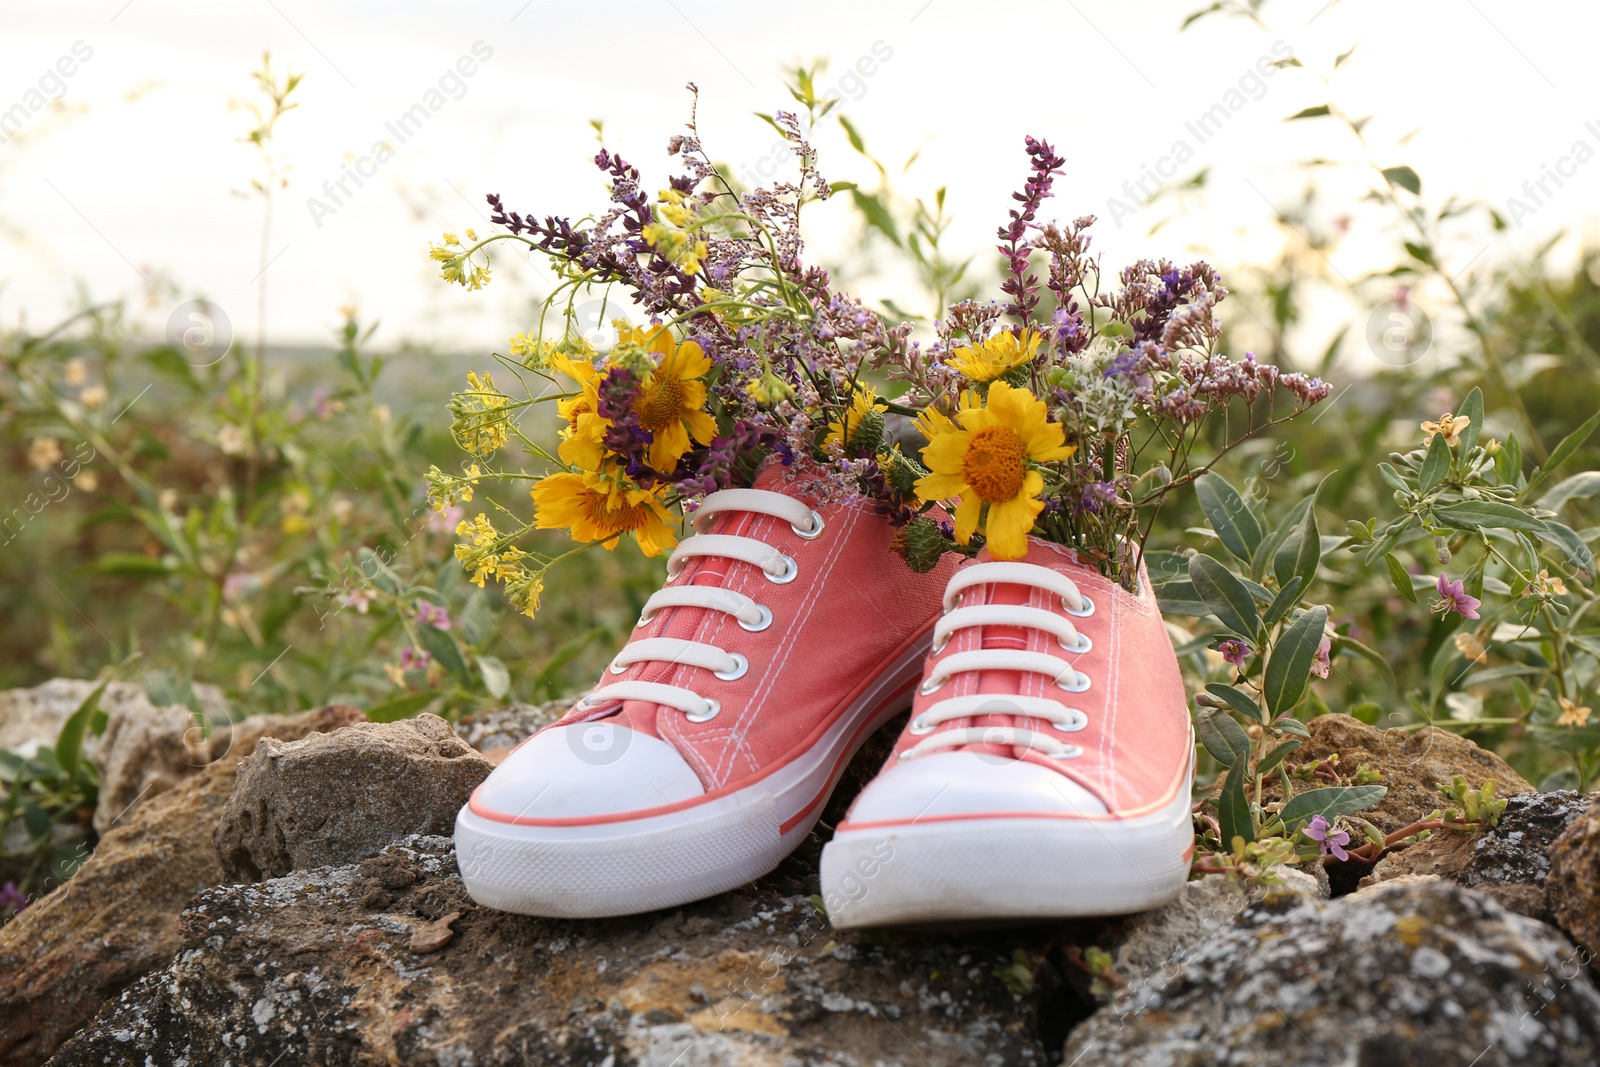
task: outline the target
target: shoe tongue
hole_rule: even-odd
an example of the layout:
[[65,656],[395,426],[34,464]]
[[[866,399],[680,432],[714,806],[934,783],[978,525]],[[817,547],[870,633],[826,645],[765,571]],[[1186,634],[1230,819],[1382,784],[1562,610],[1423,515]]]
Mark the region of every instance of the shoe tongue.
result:
[[[985,649],[1001,649],[1026,650],[1030,631],[1023,627],[990,625],[983,628],[981,647]],[[987,603],[991,605],[1027,605],[1031,598],[1031,589],[1025,586],[1010,584],[999,584],[990,587]]]

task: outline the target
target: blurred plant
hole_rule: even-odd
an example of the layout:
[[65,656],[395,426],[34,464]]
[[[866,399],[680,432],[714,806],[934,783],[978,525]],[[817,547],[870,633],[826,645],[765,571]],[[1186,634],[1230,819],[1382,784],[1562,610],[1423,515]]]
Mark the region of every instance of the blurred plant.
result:
[[91,819],[98,794],[97,767],[83,755],[85,737],[103,733],[106,717],[98,703],[107,685],[104,681],[87,696],[63,724],[53,745],[40,745],[29,755],[0,748],[0,784],[5,790],[0,799],[0,859],[19,876],[16,881],[7,880],[0,896],[0,909],[12,913],[0,917],[5,920],[21,910],[33,895],[68,879],[87,855],[85,842],[92,834]]

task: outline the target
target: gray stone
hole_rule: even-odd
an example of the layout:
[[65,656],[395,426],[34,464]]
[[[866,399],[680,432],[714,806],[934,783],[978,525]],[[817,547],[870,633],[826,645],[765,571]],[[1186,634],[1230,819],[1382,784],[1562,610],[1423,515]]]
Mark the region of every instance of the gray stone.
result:
[[407,834],[447,834],[453,831],[455,815],[493,766],[453,733],[449,722],[425,713],[413,719],[389,723],[362,723],[339,732],[286,743],[266,739],[239,767],[237,785],[212,834],[223,867],[236,882],[283,876],[294,870],[352,862],[372,855]]
[[1020,943],[1043,943],[1040,930],[928,935],[837,934],[814,906],[816,847],[756,883],[680,909],[597,921],[562,921],[506,914],[479,907],[466,897],[448,838],[413,837],[359,863],[297,872],[288,878],[203,891],[179,919],[184,945],[165,969],[136,983],[59,1052],[51,1067],[101,1067],[106,1063],[283,1067],[287,1064],[503,1065],[913,1064],[923,1067],[1048,1063],[1040,1032],[1051,1007],[1044,992],[1013,995],[992,971]]
[[511,748],[542,728],[563,716],[573,706],[574,698],[565,698],[532,705],[518,702],[486,711],[475,712],[462,716],[455,724],[456,734],[479,752],[488,753]]
[[1600,1056],[1600,996],[1568,940],[1552,927],[1506,910],[1486,894],[1441,880],[1419,880],[1380,886],[1326,903],[1292,896],[1255,905],[1198,947],[1182,965],[1129,987],[1072,1033],[1063,1056],[1068,1064],[1159,1064],[1165,1067],[1325,1067],[1328,1063],[1382,1067],[1418,1064],[1557,1065],[1592,1063]]
[[1592,798],[1569,790],[1543,793],[1531,792],[1510,796],[1496,826],[1470,832],[1439,830],[1425,840],[1387,854],[1360,884],[1366,886],[1409,875],[1433,874],[1488,893],[1507,908],[1543,921],[1550,919],[1545,884],[1552,865],[1547,851],[1571,824],[1583,817]]

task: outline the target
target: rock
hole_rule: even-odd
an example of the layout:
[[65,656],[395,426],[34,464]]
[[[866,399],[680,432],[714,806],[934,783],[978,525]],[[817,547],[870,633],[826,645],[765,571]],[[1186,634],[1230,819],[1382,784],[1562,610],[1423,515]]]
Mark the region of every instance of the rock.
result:
[[232,791],[236,764],[257,745],[262,729],[289,739],[362,719],[355,709],[334,706],[296,716],[267,720],[235,735],[230,753],[120,819],[69,882],[32,905],[0,931],[0,1066],[17,1067],[42,1063],[64,1039],[92,1018],[100,1005],[143,974],[165,965],[181,943],[173,922],[194,893],[225,879],[209,840],[210,831]]
[[449,722],[427,713],[413,719],[387,723],[361,723],[337,733],[313,735],[291,743],[265,739],[239,767],[237,784],[211,835],[229,881],[257,881],[284,875],[294,870],[355,862],[410,834],[451,834],[456,814],[493,765],[454,734]]
[[207,890],[183,913],[184,946],[166,969],[135,984],[57,1054],[52,1067],[130,1063],[265,1066],[276,1063],[507,1064],[641,1064],[914,1063],[922,1067],[1047,1063],[1063,1039],[1075,1005],[1051,964],[1042,964],[1034,992],[1014,995],[994,973],[1019,945],[1043,947],[1047,931],[876,935],[838,934],[815,907],[817,839],[813,836],[772,874],[749,886],[674,910],[594,921],[542,920],[483,909],[466,897],[448,838],[412,837],[359,864],[296,872],[292,877]]
[[1600,803],[1591,803],[1584,816],[1575,820],[1549,849],[1550,870],[1545,884],[1547,904],[1554,920],[1585,949],[1590,966],[1600,972]]
[[108,711],[107,725],[94,758],[101,781],[93,822],[96,832],[104,834],[138,804],[170,788],[226,754],[233,745],[236,734],[257,732],[262,723],[213,723],[204,729],[187,705],[161,707],[130,701]]
[[[53,745],[64,723],[98,685],[98,681],[57,678],[35,687],[0,690],[0,748],[31,755],[40,745]],[[101,697],[99,706],[109,716],[121,710],[134,709],[155,710],[141,685],[128,682],[110,682]],[[224,700],[221,690],[213,686],[195,685],[196,697],[208,706],[222,707]],[[88,733],[83,742],[84,754],[93,754],[99,739]]]
[[1202,1067],[1224,1061],[1232,1067],[1324,1067],[1328,1064],[1370,1065],[1453,1064],[1482,1066],[1592,1064],[1600,1054],[1600,993],[1584,971],[1573,966],[1574,948],[1556,929],[1506,910],[1486,895],[1442,880],[1383,885],[1325,903],[1298,897],[1272,899],[1251,907],[1171,971],[1126,988],[1071,1035],[1063,1056],[1067,1064],[1160,1064],[1166,1067]]
[[455,724],[455,733],[474,748],[484,754],[512,748],[538,730],[562,717],[572,706],[575,698],[563,698],[536,705],[514,703],[501,708],[464,715]]
[[1511,795],[1497,825],[1471,834],[1440,829],[1427,839],[1384,856],[1360,884],[1366,886],[1406,875],[1430,874],[1485,891],[1510,910],[1546,922],[1552,917],[1546,902],[1546,880],[1552,866],[1546,850],[1589,808],[1589,797],[1573,791],[1542,792]]
[[[1388,793],[1376,807],[1359,814],[1386,833],[1401,829],[1449,803],[1438,790],[1459,773],[1474,790],[1493,779],[1501,797],[1535,790],[1497,755],[1458,735],[1431,726],[1419,731],[1374,728],[1346,715],[1331,714],[1315,717],[1306,724],[1311,737],[1288,758],[1291,766],[1339,755],[1338,768],[1348,777],[1363,763],[1381,774]],[[1263,792],[1268,801],[1281,798],[1275,778]]]
[[1115,975],[1123,981],[1146,982],[1177,967],[1211,938],[1229,927],[1230,921],[1252,902],[1281,897],[1327,898],[1326,890],[1313,875],[1291,868],[1278,868],[1281,883],[1247,892],[1221,876],[1209,876],[1187,882],[1180,897],[1168,905],[1130,918],[1111,951]]

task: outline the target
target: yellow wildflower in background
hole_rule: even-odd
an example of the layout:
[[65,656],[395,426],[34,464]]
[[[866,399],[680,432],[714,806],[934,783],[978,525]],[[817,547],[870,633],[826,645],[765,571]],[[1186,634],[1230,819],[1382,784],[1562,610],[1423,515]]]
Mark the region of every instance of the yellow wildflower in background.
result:
[[1425,434],[1423,445],[1429,445],[1436,434],[1443,434],[1447,445],[1452,448],[1458,446],[1460,434],[1471,424],[1471,418],[1466,416],[1458,416],[1446,411],[1438,422],[1424,421],[1420,425]]
[[480,378],[472,371],[467,376],[470,390],[455,395],[452,399],[451,410],[456,417],[452,424],[452,431],[458,443],[467,450],[486,456],[504,447],[508,439],[507,417],[510,398],[497,389],[490,374],[486,373]]
[[961,544],[967,544],[981,526],[993,558],[1022,559],[1027,553],[1026,536],[1044,505],[1038,498],[1043,489],[1043,476],[1026,465],[1068,459],[1076,449],[1065,445],[1063,426],[1048,421],[1047,406],[1029,391],[997,380],[990,390],[985,407],[965,402],[954,425],[937,431],[921,454],[931,473],[916,482],[917,495],[926,503],[960,498],[955,513],[955,537]]
[[642,346],[653,359],[654,369],[643,382],[632,409],[641,426],[654,435],[647,458],[652,468],[665,472],[671,472],[693,443],[709,444],[716,434],[716,421],[705,410],[708,389],[701,379],[712,367],[711,361],[698,343],[691,340],[678,344],[666,326],[657,326],[647,332],[632,328],[623,331],[621,344],[634,343]]
[[1558,697],[1558,703],[1561,708],[1561,713],[1555,725],[1565,727],[1580,728],[1586,726],[1591,715],[1591,709],[1586,706],[1579,706],[1573,701],[1565,697]]
[[575,542],[603,542],[606,550],[614,550],[622,534],[633,533],[646,557],[654,557],[678,544],[671,526],[672,518],[658,492],[640,488],[626,479],[592,472],[557,472],[540,480],[530,492],[536,506],[535,525],[541,529],[567,529]]
[[850,406],[840,417],[828,423],[828,433],[824,441],[824,448],[830,448],[836,445],[842,449],[849,445],[872,412],[887,412],[887,406],[878,400],[875,388],[872,384],[857,382]]
[[1041,336],[1030,330],[1023,330],[1020,340],[1016,333],[1006,330],[973,346],[965,346],[954,350],[949,364],[974,383],[986,383],[1000,378],[1012,370],[1031,362],[1042,340]]

